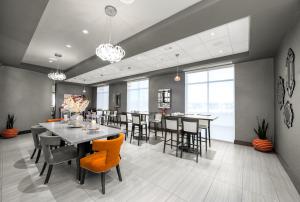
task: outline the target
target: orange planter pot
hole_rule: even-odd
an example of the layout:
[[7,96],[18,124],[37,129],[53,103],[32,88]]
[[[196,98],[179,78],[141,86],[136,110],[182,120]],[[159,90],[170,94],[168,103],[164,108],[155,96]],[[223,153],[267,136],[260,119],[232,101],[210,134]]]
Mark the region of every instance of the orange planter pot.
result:
[[16,137],[19,131],[17,130],[19,129],[13,128],[11,129],[7,129],[3,131],[2,131],[1,135],[5,138],[11,138]]
[[273,146],[271,141],[267,139],[264,140],[262,139],[257,138],[253,140],[252,143],[255,149],[259,151],[266,152],[271,152],[273,150]]
[[57,118],[55,119],[48,119],[47,122],[58,122],[64,119],[62,118]]

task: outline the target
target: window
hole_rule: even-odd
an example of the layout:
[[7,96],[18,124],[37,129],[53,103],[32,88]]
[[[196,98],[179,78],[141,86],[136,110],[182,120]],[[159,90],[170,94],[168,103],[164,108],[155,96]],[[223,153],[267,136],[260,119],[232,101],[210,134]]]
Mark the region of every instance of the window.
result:
[[133,111],[148,112],[148,107],[149,87],[149,80],[147,79],[145,80],[141,80],[128,82],[127,85],[127,111],[129,112]]
[[218,116],[218,119],[212,122],[211,133],[212,138],[224,140],[229,141],[234,141],[235,134],[234,133],[234,66],[224,68],[208,70],[209,71],[202,71],[186,73],[186,104],[185,108],[187,114],[212,114]]
[[108,85],[106,86],[102,86],[97,88],[97,109],[108,110],[109,108],[109,87]]

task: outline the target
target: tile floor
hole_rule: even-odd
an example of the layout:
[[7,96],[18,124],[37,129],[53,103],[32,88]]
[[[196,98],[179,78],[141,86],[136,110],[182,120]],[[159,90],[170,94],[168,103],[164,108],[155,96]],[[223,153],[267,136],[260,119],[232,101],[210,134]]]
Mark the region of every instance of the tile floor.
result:
[[0,202],[21,201],[44,201],[138,201],[165,201],[169,202],[190,201],[213,201],[217,202],[226,201],[241,201],[248,202],[271,201],[291,202],[300,201],[299,195],[277,158],[276,154],[266,154],[255,151],[250,147],[242,146],[213,140],[210,150],[200,158],[198,165],[194,160],[194,155],[185,154],[183,159],[175,158],[175,152],[168,147],[166,153],[162,153],[162,142],[152,140],[152,144],[143,144],[139,147],[134,144],[124,143],[122,150],[121,170],[123,177],[123,182],[119,183],[115,169],[110,171],[106,179],[106,195],[100,194],[100,176],[88,172],[84,185],[79,185],[75,179],[75,162],[71,167],[66,164],[55,166],[48,185],[43,184],[45,173],[43,177],[38,176],[43,163],[43,157],[37,165],[30,158],[33,146],[31,134],[25,134],[9,140],[0,139]]

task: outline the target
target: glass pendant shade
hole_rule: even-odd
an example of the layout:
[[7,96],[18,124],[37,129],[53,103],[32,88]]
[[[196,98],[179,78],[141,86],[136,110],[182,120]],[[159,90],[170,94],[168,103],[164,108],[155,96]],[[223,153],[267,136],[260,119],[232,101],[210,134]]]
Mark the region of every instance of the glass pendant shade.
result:
[[53,80],[56,81],[61,81],[66,79],[66,75],[62,72],[59,72],[58,69],[56,72],[52,72],[48,74],[48,77]]
[[[109,35],[109,41],[108,43],[100,44],[96,49],[96,55],[104,61],[107,61],[111,63],[119,62],[125,55],[125,51],[124,50],[121,46],[113,45],[111,42],[111,33]],[[111,18],[117,15],[117,9],[114,7],[110,5],[109,5],[105,7],[105,14],[109,17]],[[111,27],[110,30],[111,31]]]
[[104,61],[108,61],[111,63],[119,62],[125,55],[125,52],[123,48],[119,46],[115,46],[109,43],[105,43],[107,44],[101,44],[97,47],[96,51],[96,55]]
[[174,77],[174,81],[180,81],[181,79],[181,78],[178,74]]

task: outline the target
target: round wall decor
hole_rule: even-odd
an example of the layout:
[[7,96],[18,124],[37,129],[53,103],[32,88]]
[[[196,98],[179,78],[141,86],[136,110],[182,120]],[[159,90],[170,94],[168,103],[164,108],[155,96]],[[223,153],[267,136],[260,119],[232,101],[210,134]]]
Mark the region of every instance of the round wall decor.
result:
[[283,108],[285,100],[285,93],[284,80],[280,75],[277,83],[277,101],[279,105],[281,111],[282,107]]
[[283,110],[284,116],[284,121],[287,127],[290,128],[293,126],[294,115],[292,105],[288,100],[284,106],[284,112]]

